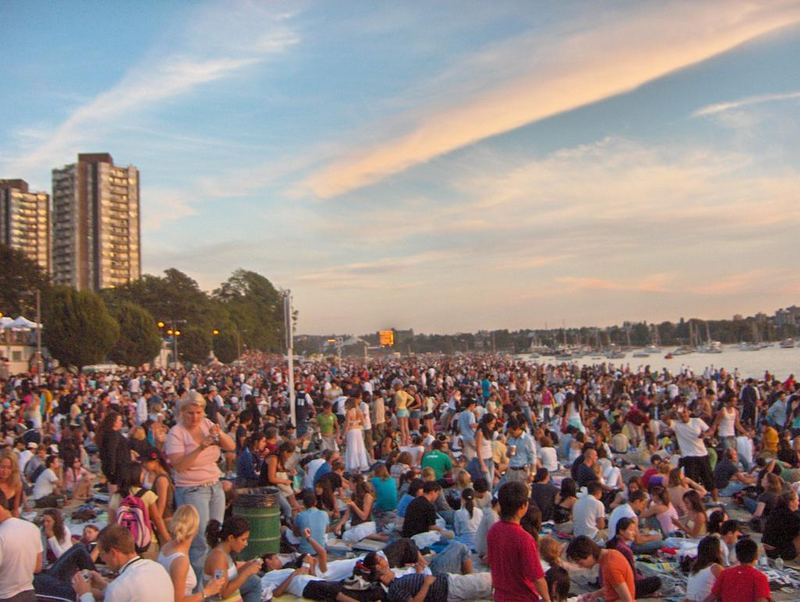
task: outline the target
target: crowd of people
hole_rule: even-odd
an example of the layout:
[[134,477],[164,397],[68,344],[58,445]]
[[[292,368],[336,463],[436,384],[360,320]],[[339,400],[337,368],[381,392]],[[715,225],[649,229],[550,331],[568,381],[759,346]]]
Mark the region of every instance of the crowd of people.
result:
[[[635,557],[655,554],[676,537],[695,545],[686,557],[686,601],[769,600],[769,583],[755,565],[766,557],[781,565],[800,554],[800,386],[791,377],[742,378],[721,368],[675,374],[623,366],[538,363],[498,356],[427,356],[339,362],[303,361],[294,372],[294,407],[290,409],[289,380],[282,358],[252,352],[234,365],[172,370],[129,370],[119,373],[19,375],[0,382],[0,600],[149,600],[255,602],[286,593],[317,600],[567,600],[572,569],[599,570],[597,598],[628,601],[656,594],[664,585],[658,575],[640,573]],[[234,511],[236,496],[255,487],[270,487],[280,508],[282,552],[244,561],[251,525]],[[82,515],[99,505],[107,517],[103,526]],[[730,518],[733,506],[753,517],[745,521]],[[750,584],[751,598],[736,597]],[[358,556],[340,550],[374,550]],[[761,545],[747,534],[761,533]]]

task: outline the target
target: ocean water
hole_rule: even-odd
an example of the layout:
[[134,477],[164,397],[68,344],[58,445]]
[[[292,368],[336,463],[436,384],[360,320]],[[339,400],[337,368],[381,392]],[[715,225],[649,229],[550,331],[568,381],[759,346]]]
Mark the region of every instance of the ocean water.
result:
[[[724,346],[721,354],[706,354],[695,352],[690,354],[677,356],[671,359],[665,359],[665,355],[670,351],[674,351],[675,347],[662,347],[660,354],[653,354],[646,358],[632,357],[633,351],[627,352],[625,358],[610,360],[595,360],[590,356],[585,356],[576,360],[579,364],[592,364],[608,362],[616,366],[627,365],[634,371],[643,366],[649,365],[652,371],[666,368],[673,374],[680,372],[686,366],[696,374],[702,374],[706,367],[725,368],[731,372],[737,369],[742,377],[762,378],[766,370],[783,381],[791,374],[800,377],[800,347],[785,349],[775,343],[771,346],[758,351],[740,351],[738,345]],[[536,362],[552,362],[553,358],[544,356]]]

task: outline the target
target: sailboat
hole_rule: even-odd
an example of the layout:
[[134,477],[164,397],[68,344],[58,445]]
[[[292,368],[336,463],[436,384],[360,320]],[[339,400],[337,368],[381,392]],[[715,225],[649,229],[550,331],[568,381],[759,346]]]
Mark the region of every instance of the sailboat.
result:
[[660,340],[658,328],[656,324],[652,324],[652,331],[651,344],[644,348],[644,352],[650,354],[659,354],[662,350],[659,348]]
[[706,336],[706,342],[702,345],[698,346],[697,350],[701,353],[723,353],[722,344],[718,341],[712,341],[710,336],[710,332],[708,322],[705,322]]

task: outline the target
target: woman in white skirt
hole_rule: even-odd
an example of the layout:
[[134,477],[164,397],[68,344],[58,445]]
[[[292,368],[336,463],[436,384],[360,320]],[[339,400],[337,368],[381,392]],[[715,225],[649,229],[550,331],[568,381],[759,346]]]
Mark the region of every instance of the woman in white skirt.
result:
[[364,442],[363,431],[364,417],[359,407],[356,407],[353,399],[348,399],[346,403],[345,428],[345,468],[347,472],[356,474],[369,470],[369,463]]

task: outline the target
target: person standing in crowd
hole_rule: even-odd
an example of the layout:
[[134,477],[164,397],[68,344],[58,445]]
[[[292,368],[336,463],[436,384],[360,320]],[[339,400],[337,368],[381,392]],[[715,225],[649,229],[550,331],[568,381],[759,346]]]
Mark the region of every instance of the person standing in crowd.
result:
[[338,451],[338,441],[339,425],[337,419],[333,411],[333,405],[329,400],[323,403],[322,411],[317,415],[316,419],[322,442],[322,450]]
[[536,470],[538,463],[533,439],[526,431],[522,422],[515,418],[511,418],[507,423],[509,437],[506,444],[510,459],[508,469],[505,475],[506,481],[516,480],[527,484],[529,480],[531,470]]
[[34,575],[43,569],[43,545],[37,528],[33,523],[14,517],[5,505],[0,505],[0,600],[18,602],[36,602],[36,596],[33,583]]
[[369,464],[364,439],[364,425],[365,419],[361,410],[356,404],[355,400],[351,398],[347,401],[344,427],[346,440],[345,459],[345,467],[348,473],[357,473],[369,470]]
[[502,485],[497,493],[501,520],[490,527],[487,537],[487,562],[490,568],[494,593],[494,600],[498,602],[550,601],[549,591],[539,557],[538,549],[533,537],[521,527],[520,522],[527,513],[529,505],[529,492],[526,485],[518,481],[511,481]]
[[123,421],[122,415],[110,409],[104,416],[99,428],[96,438],[101,460],[101,469],[109,484],[109,492],[113,493],[118,485],[120,476],[124,467],[132,461],[130,445],[122,433]]
[[711,429],[702,419],[691,416],[688,406],[683,403],[676,411],[678,420],[672,420],[669,425],[675,431],[681,456],[680,466],[684,468],[685,475],[694,481],[703,485],[707,490],[711,492],[714,500],[718,499],[718,493],[715,486],[707,449],[702,437]]
[[457,425],[463,449],[464,458],[469,461],[476,457],[477,453],[475,442],[475,435],[477,424],[475,414],[475,410],[477,402],[474,398],[469,398],[464,401],[463,407],[458,416]]
[[225,507],[225,496],[220,480],[221,472],[218,465],[220,450],[231,451],[235,449],[235,442],[216,425],[206,418],[204,409],[206,401],[201,394],[191,391],[178,401],[176,408],[178,422],[169,430],[165,450],[169,461],[173,468],[175,477],[175,500],[177,505],[190,504],[198,510],[200,518],[198,535],[194,538],[190,550],[190,561],[197,575],[202,575],[202,569],[207,550],[206,544],[201,534],[210,520],[222,521]]
[[110,582],[95,571],[89,572],[89,580],[84,579],[84,572],[77,572],[72,579],[72,585],[78,596],[79,602],[92,602],[96,599],[102,599],[108,602],[174,602],[174,588],[169,575],[161,565],[153,561],[141,558],[136,553],[133,538],[129,530],[119,525],[110,525],[102,530],[98,538],[100,557],[110,569],[117,573],[117,577]]

